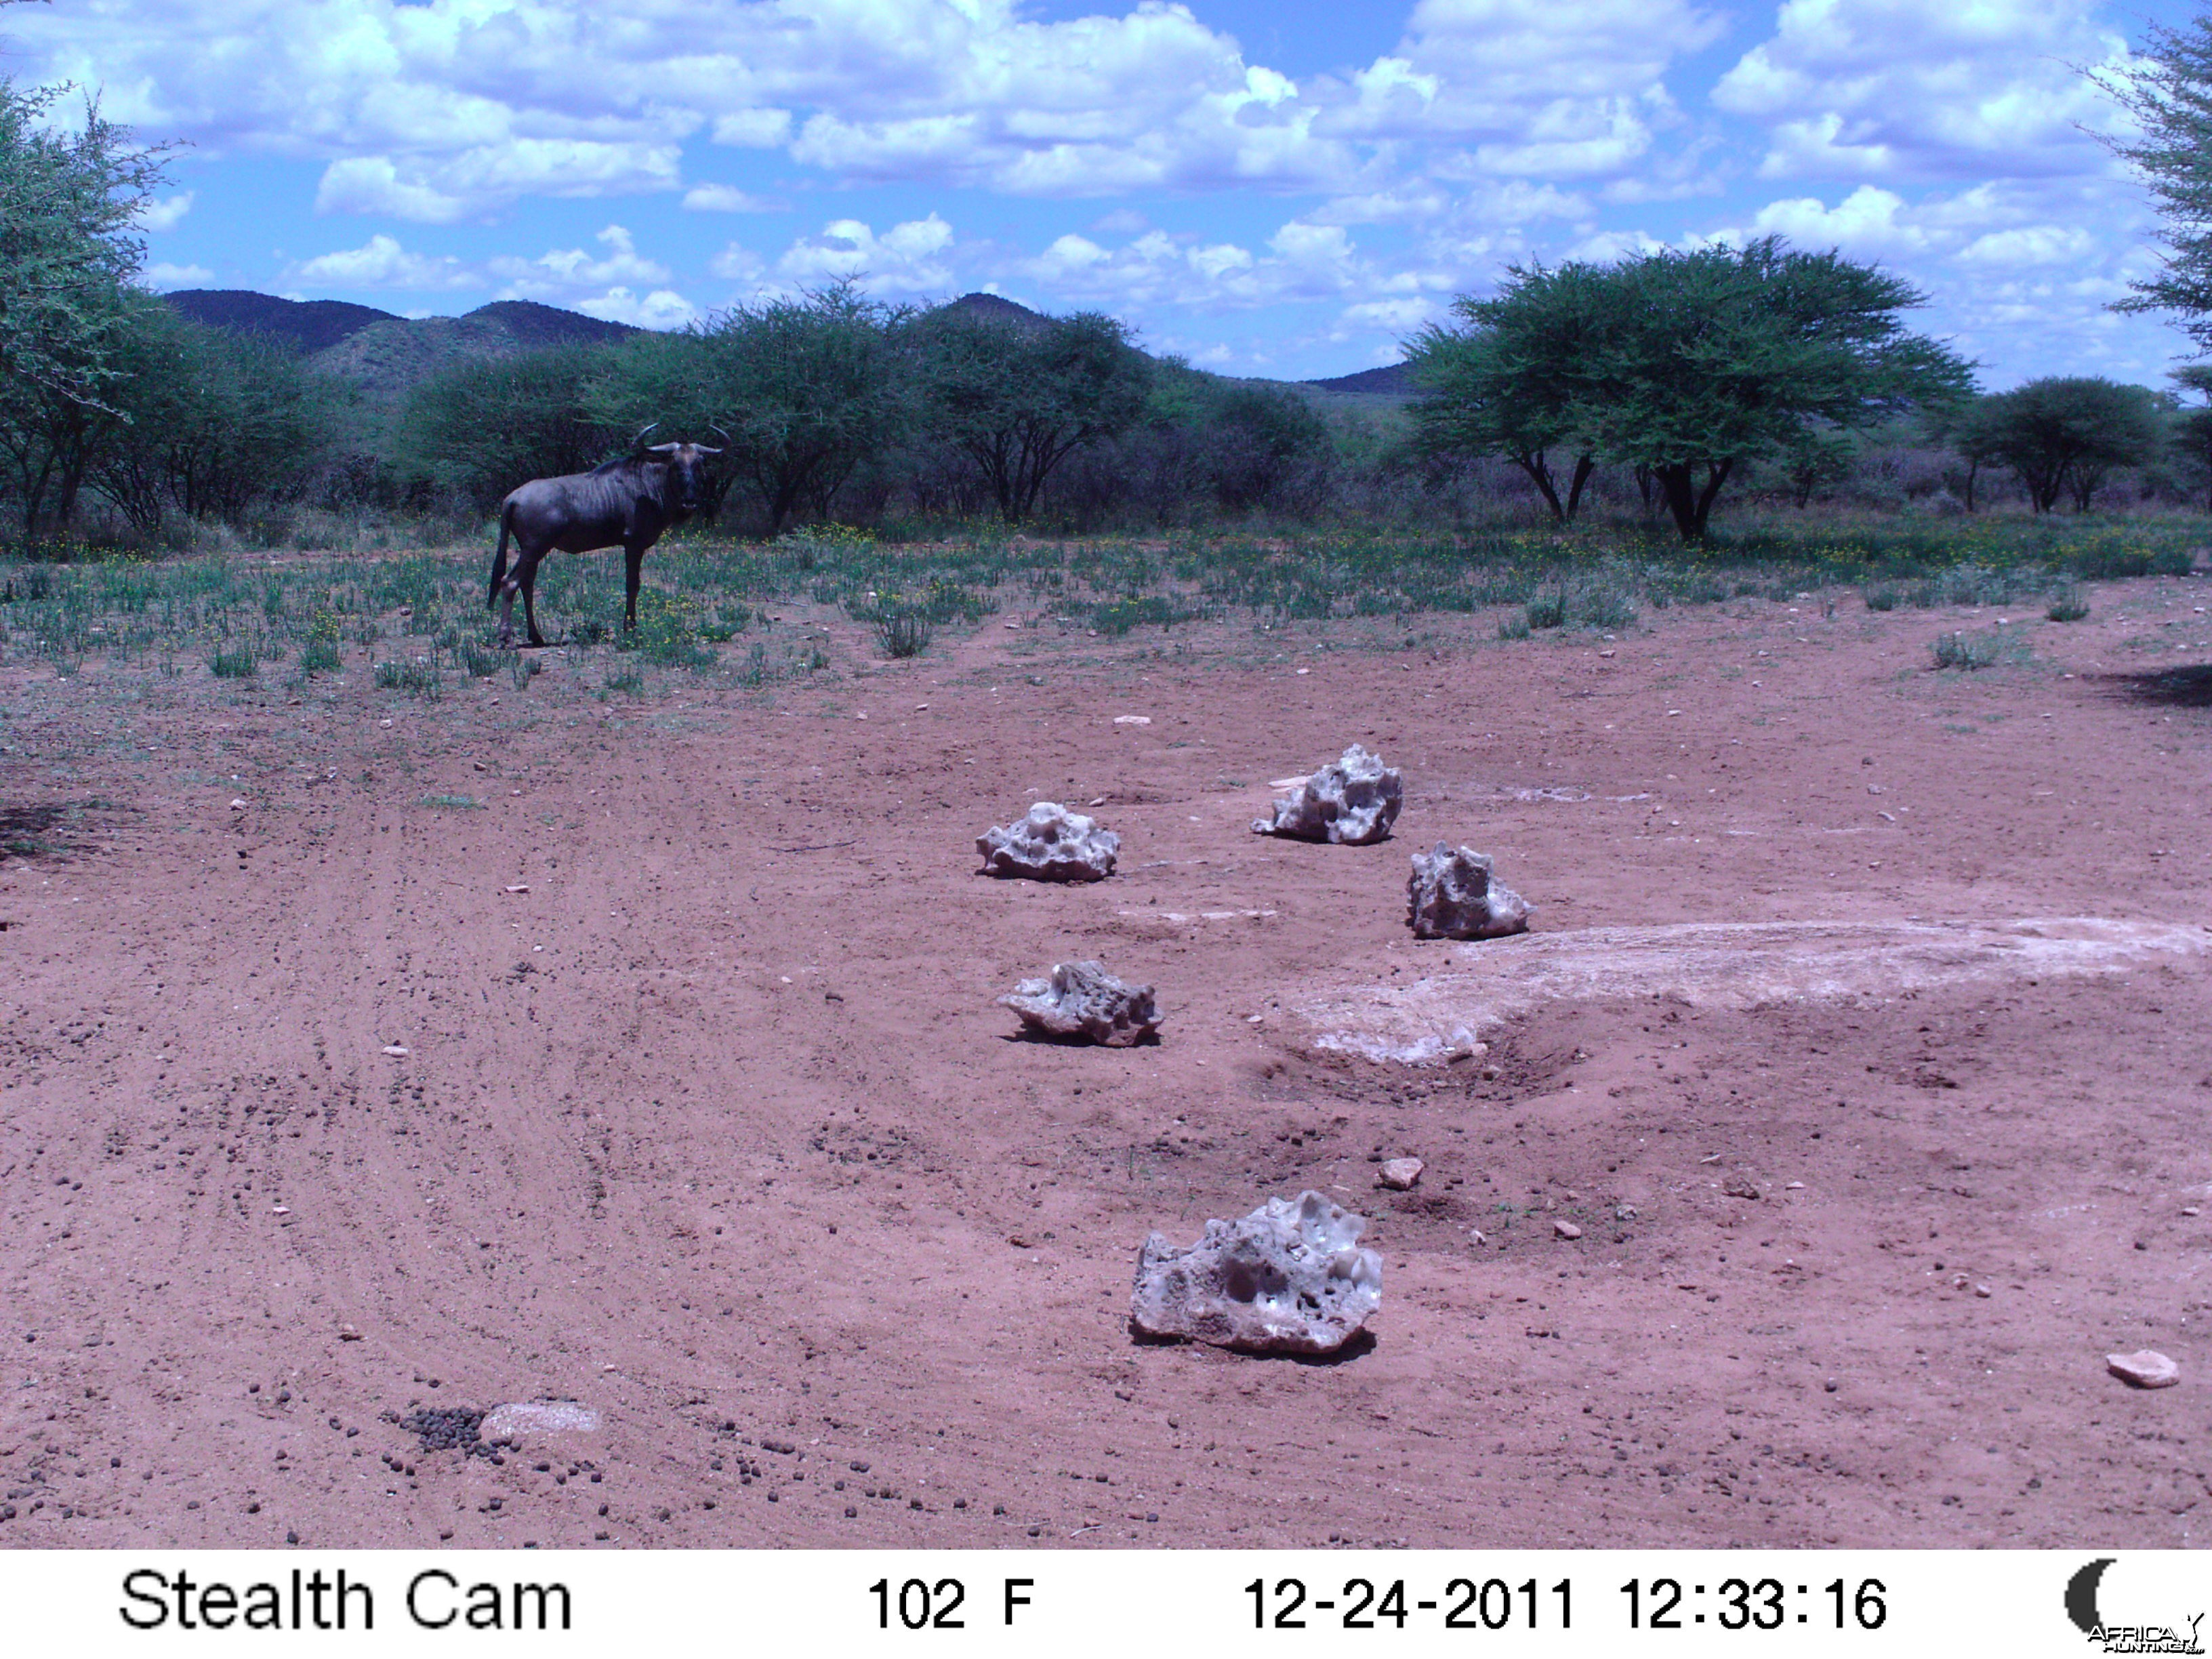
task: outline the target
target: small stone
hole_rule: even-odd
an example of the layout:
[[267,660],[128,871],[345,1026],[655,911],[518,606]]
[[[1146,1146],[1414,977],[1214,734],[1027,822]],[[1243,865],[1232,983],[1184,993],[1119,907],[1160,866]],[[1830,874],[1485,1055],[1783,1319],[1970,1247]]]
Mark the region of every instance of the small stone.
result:
[[504,887],[504,891],[508,895],[527,894],[531,890],[527,884],[511,884]]
[[1555,1234],[1563,1240],[1578,1240],[1583,1235],[1582,1230],[1577,1224],[1563,1219],[1554,1221]]
[[1974,1293],[1978,1298],[1990,1298],[1992,1295],[1992,1291],[1989,1285],[1978,1283],[1973,1286]]
[[1103,879],[1113,874],[1120,842],[1118,835],[1100,827],[1095,820],[1051,801],[1036,802],[1023,817],[1006,826],[992,828],[976,840],[976,849],[984,860],[982,873],[1002,878],[1020,878],[1054,882],[1085,882]]
[[1430,854],[1414,854],[1407,888],[1407,921],[1418,939],[1477,939],[1501,937],[1528,931],[1530,908],[1523,898],[1493,878],[1492,858],[1463,846],[1455,849],[1439,842]]
[[1386,838],[1402,804],[1402,775],[1356,743],[1335,763],[1327,763],[1300,781],[1292,795],[1273,803],[1269,817],[1253,821],[1253,832],[1335,844],[1369,844]]
[[1096,961],[1055,963],[1046,978],[1021,981],[1013,992],[997,1000],[1017,1012],[1025,1026],[1055,1036],[1082,1037],[1102,1045],[1127,1047],[1156,1035],[1159,1019],[1151,986],[1133,986],[1117,979]]
[[1731,1176],[1723,1185],[1723,1190],[1726,1195],[1745,1200],[1758,1201],[1761,1195],[1756,1182],[1747,1176]]
[[1152,722],[1151,718],[1147,716],[1129,714],[1115,717],[1114,723],[1117,725],[1139,726],[1149,726]]
[[339,1340],[343,1342],[354,1342],[364,1340],[362,1332],[349,1323],[342,1323],[338,1328]]
[[234,811],[247,811],[248,804],[243,798],[234,798],[229,803],[229,809]]
[[484,1416],[477,1433],[484,1442],[511,1441],[562,1435],[598,1433],[604,1425],[601,1414],[597,1409],[571,1401],[511,1402],[496,1407]]
[[1222,1347],[1262,1352],[1331,1353],[1344,1346],[1380,1306],[1382,1261],[1376,1252],[1357,1245],[1365,1220],[1310,1189],[1296,1199],[1273,1199],[1238,1221],[1210,1220],[1195,1244],[1180,1249],[1156,1231],[1141,1248],[1133,1291],[1131,1324],[1142,1335],[1193,1339]]
[[384,1047],[381,1051],[384,1055],[397,1057],[405,1057],[411,1052],[406,1046],[397,1044],[391,1044]]
[[2127,1354],[2108,1354],[2106,1360],[2110,1372],[2135,1387],[2148,1389],[2174,1386],[2180,1379],[2180,1368],[2174,1360],[2158,1352],[2147,1349]]
[[1468,1232],[1469,1240],[1472,1244],[1481,1245],[1487,1243],[1487,1236],[1480,1228],[1469,1228]]
[[1378,1180],[1381,1185],[1392,1190],[1403,1191],[1409,1190],[1417,1183],[1425,1168],[1423,1161],[1417,1158],[1406,1157],[1389,1160],[1382,1164],[1378,1172]]

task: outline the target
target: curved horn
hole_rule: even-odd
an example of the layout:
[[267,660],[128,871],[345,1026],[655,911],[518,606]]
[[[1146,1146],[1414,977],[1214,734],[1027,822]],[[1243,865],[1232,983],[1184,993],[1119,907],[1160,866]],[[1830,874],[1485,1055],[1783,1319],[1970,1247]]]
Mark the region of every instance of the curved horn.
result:
[[[724,447],[733,442],[729,434],[718,424],[710,422],[710,428],[725,440]],[[722,447],[702,446],[694,446],[699,453],[705,455],[718,455],[724,452]]]
[[657,421],[647,425],[640,431],[633,441],[633,450],[644,448],[644,440],[650,432],[657,428],[659,424]]

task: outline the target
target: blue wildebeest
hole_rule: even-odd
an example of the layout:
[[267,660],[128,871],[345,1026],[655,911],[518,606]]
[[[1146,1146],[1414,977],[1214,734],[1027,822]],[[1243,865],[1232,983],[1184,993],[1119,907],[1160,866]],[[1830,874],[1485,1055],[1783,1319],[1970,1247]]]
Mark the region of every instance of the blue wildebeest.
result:
[[[528,481],[507,495],[501,507],[499,535],[487,605],[500,605],[500,644],[513,645],[512,608],[517,592],[524,599],[529,645],[545,645],[534,617],[533,589],[538,563],[555,549],[579,554],[620,544],[625,555],[625,629],[635,629],[642,556],[668,527],[682,524],[702,506],[708,487],[707,459],[721,453],[720,449],[678,441],[648,447],[642,443],[653,426],[639,433],[632,453],[583,473]],[[509,571],[507,550],[510,534],[516,544],[514,564]]]

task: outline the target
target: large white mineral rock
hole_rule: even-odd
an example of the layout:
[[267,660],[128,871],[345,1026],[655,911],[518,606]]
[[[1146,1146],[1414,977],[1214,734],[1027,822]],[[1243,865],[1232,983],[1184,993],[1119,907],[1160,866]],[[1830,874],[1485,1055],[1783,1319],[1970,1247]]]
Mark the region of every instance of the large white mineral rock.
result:
[[1057,803],[1040,801],[1011,825],[992,828],[976,840],[977,851],[984,859],[983,873],[999,877],[1019,877],[1048,881],[1095,881],[1112,875],[1118,851],[1119,836],[1099,826],[1094,818],[1071,811]]
[[1304,780],[1290,797],[1273,802],[1270,817],[1253,821],[1253,832],[1340,844],[1367,844],[1386,838],[1402,803],[1402,776],[1399,771],[1384,766],[1379,757],[1354,743],[1337,762],[1323,765]]
[[1357,1245],[1365,1220],[1309,1189],[1295,1200],[1274,1198],[1239,1221],[1209,1220],[1200,1241],[1183,1249],[1154,1231],[1142,1246],[1133,1291],[1131,1324],[1146,1336],[1188,1338],[1221,1346],[1250,1351],[1322,1354],[1334,1352],[1356,1334],[1380,1305],[1382,1262],[1377,1252]]
[[1526,932],[1531,908],[1523,898],[1493,878],[1492,858],[1463,846],[1455,849],[1439,842],[1430,854],[1413,854],[1408,886],[1408,923],[1418,939],[1480,939]]
[[1026,1026],[1058,1036],[1081,1036],[1107,1046],[1131,1046],[1156,1033],[1158,1019],[1151,986],[1133,986],[1109,974],[1100,963],[1088,961],[1054,964],[1047,978],[1020,981],[1013,993],[998,999],[1000,1004],[1016,1011]]

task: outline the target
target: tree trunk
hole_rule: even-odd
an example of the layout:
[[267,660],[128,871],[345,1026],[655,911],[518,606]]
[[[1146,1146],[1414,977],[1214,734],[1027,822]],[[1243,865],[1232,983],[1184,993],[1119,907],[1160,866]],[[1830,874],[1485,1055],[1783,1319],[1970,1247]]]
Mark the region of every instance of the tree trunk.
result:
[[1976,511],[1976,483],[1979,464],[1979,458],[1969,457],[1966,483],[1965,511],[1971,515]]
[[1705,462],[1708,475],[1701,489],[1693,485],[1692,463],[1675,463],[1653,466],[1652,472],[1664,493],[1666,502],[1684,541],[1703,541],[1712,503],[1734,466],[1733,458]]
[[1696,520],[1695,501],[1689,464],[1657,465],[1650,471],[1683,541],[1698,540],[1700,533]]
[[1569,514],[1563,508],[1549,471],[1544,451],[1516,453],[1511,458],[1536,486],[1558,523],[1565,524]]
[[1570,523],[1575,516],[1583,490],[1595,469],[1594,457],[1586,453],[1578,457],[1571,477],[1565,517]]

